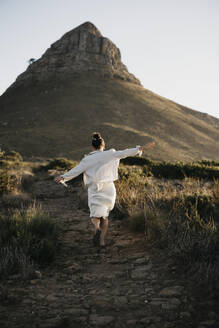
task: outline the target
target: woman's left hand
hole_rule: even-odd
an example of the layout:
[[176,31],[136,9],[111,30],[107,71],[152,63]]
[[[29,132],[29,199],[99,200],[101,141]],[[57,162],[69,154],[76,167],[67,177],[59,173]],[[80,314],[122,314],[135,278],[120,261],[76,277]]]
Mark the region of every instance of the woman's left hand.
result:
[[149,149],[154,147],[155,143],[156,142],[153,142],[149,143],[144,146],[140,146],[139,149],[141,151]]

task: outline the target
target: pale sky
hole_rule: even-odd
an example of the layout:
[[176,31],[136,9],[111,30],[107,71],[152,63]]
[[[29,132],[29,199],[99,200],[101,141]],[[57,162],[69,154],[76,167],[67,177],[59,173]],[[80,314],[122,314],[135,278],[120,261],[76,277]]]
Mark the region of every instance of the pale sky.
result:
[[129,71],[139,78],[144,87],[160,95],[196,110],[208,113],[219,118],[219,0],[76,0],[0,0],[0,95],[4,92],[27,67],[27,61],[31,58],[39,59],[48,47],[68,31],[87,21],[92,22],[101,32],[105,36],[112,40],[121,51],[123,63],[127,65]]

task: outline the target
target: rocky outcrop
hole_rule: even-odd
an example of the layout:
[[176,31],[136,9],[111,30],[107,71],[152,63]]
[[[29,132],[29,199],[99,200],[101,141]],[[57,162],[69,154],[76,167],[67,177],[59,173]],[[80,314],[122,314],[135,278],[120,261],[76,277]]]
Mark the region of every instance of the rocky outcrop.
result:
[[90,22],[87,22],[83,24],[65,34],[62,38],[51,45],[51,46],[40,59],[31,63],[25,72],[18,76],[16,83],[32,81],[40,81],[55,77],[60,78],[91,72],[102,77],[116,78],[131,82],[136,84],[140,84],[139,80],[135,78],[135,76],[129,73],[125,65],[122,63],[120,51],[108,38],[103,37],[99,30]]

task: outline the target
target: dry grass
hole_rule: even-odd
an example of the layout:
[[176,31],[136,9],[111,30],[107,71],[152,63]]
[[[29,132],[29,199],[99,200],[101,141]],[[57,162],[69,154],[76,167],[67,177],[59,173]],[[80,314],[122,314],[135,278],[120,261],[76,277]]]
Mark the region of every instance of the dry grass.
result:
[[58,232],[58,228],[49,215],[43,211],[42,207],[34,202],[29,207],[15,210],[10,212],[6,215],[0,215],[0,279],[7,279],[12,274],[19,274],[24,279],[30,276],[33,268],[33,262],[42,263],[47,263],[52,261],[54,257],[57,245]]
[[219,179],[215,179],[214,182],[212,189],[212,192],[216,202],[218,203],[219,201]]

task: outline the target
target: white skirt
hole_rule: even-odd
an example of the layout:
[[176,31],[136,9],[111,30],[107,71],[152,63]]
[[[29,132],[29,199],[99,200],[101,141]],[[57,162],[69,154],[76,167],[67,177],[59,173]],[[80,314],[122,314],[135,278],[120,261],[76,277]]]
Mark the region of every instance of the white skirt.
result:
[[88,204],[90,211],[90,217],[107,217],[109,216],[109,212],[114,208],[116,196],[116,190],[115,186],[113,182],[106,182],[104,183],[97,184],[91,183],[93,184],[88,187]]

